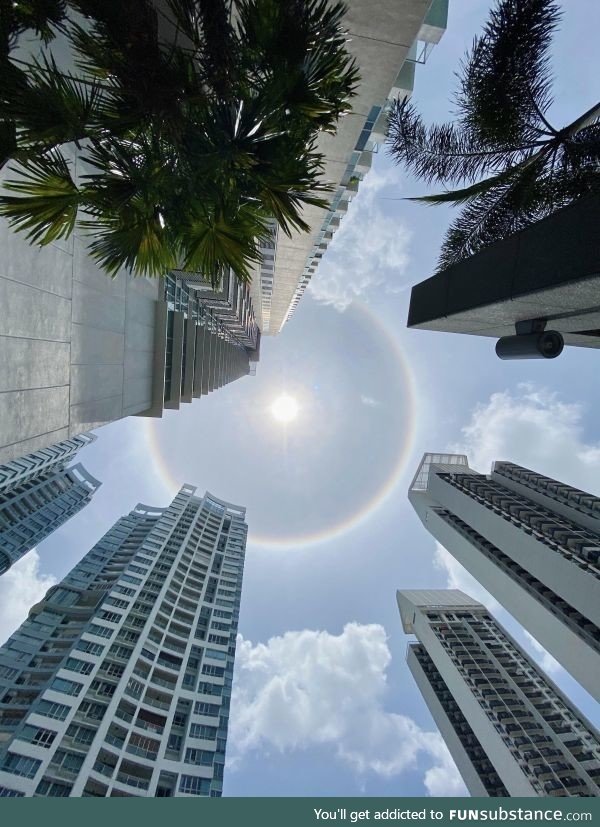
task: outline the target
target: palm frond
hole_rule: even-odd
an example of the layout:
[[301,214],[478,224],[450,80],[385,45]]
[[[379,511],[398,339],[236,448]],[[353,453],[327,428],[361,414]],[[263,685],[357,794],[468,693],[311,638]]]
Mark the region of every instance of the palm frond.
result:
[[388,141],[389,151],[397,162],[404,163],[414,176],[428,184],[448,182],[472,181],[489,171],[493,172],[504,169],[520,159],[522,151],[520,147],[509,151],[500,150],[474,138],[472,134],[463,130],[459,124],[444,124],[427,127],[410,99],[396,100],[390,112],[388,127]]
[[507,174],[500,184],[485,191],[470,201],[451,225],[444,240],[438,263],[438,269],[441,270],[455,263],[474,254],[484,247],[508,236],[542,217],[547,211],[543,205],[543,185],[540,181],[540,173],[543,168],[544,159],[538,158],[536,162],[519,168]]
[[415,201],[431,205],[450,204],[459,205],[467,203],[480,196],[492,189],[502,184],[513,175],[513,170],[510,169],[495,176],[481,180],[467,187],[424,196],[408,197],[404,200]]
[[216,286],[224,273],[230,267],[241,281],[248,282],[251,278],[251,266],[261,260],[260,250],[258,244],[259,240],[267,238],[270,231],[268,218],[260,208],[247,204],[232,212],[220,207],[213,209],[203,209],[188,217],[188,222],[177,229],[182,251],[183,260],[182,269],[201,273]]
[[26,237],[41,245],[45,245],[58,239],[68,237],[73,231],[81,198],[81,194],[71,176],[66,159],[57,151],[53,151],[38,159],[25,162],[13,170],[19,173],[19,178],[6,181],[4,187],[10,191],[20,193],[20,197],[1,195],[0,200],[0,214],[6,217],[12,227],[18,231],[26,232]]
[[475,139],[497,147],[511,147],[537,139],[553,131],[545,118],[545,114],[552,101],[550,90],[551,81],[549,47],[561,15],[557,3],[552,0],[499,0],[492,9],[482,34],[475,41],[461,68],[459,92],[457,98],[460,120],[464,129],[472,133]]
[[92,220],[81,220],[77,225],[93,239],[88,246],[89,253],[112,278],[123,268],[139,276],[159,277],[176,266],[177,261],[176,249],[169,233],[164,230],[158,213],[148,217],[143,211],[128,210],[126,214],[100,214]]
[[66,0],[20,0],[16,2],[12,0],[0,0],[0,52],[6,54],[15,47],[18,36],[28,30],[33,30],[36,36],[40,38],[46,43],[54,38],[56,31],[64,29],[63,22],[65,18],[67,5]]
[[28,82],[16,84],[7,96],[3,109],[7,117],[15,122],[20,147],[26,149],[33,146],[52,147],[66,143],[81,140],[94,132],[101,109],[102,92],[97,84],[84,82],[59,70],[53,56],[45,54],[27,64],[24,72]]

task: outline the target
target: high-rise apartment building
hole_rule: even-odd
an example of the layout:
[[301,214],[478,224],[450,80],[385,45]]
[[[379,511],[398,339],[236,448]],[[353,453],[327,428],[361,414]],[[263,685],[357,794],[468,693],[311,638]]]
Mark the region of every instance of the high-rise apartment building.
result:
[[0,466],[0,575],[6,572],[10,566],[88,504],[100,485],[99,481],[92,477],[80,463],[67,467],[81,449],[96,439],[92,434],[82,434],[27,455]]
[[432,715],[471,794],[479,796],[600,796],[600,734],[579,712],[482,605],[458,590],[402,590],[397,596],[404,631],[419,640],[409,645],[407,661]]
[[[175,409],[254,371],[259,352],[259,334],[248,289],[233,276],[225,277],[221,291],[212,291],[193,274],[174,272],[160,279],[136,278],[122,271],[114,280],[101,271],[87,254],[84,238],[75,237],[39,248],[30,244],[0,219],[0,243],[5,253],[0,264],[0,307],[7,309],[0,318],[0,464],[130,415],[161,417],[165,409]],[[77,171],[77,157],[72,162]]]
[[312,229],[309,233],[293,233],[290,239],[274,225],[272,238],[262,246],[263,261],[254,276],[251,291],[258,322],[263,335],[276,335],[293,313],[312,278],[362,179],[371,167],[373,155],[386,137],[388,112],[392,100],[409,95],[412,91],[416,66],[425,62],[434,45],[441,39],[447,24],[448,0],[380,0],[375,4],[370,0],[347,0],[348,10],[343,22],[348,32],[348,49],[355,59],[361,75],[351,112],[340,120],[336,136],[322,134],[316,147],[325,157],[324,180],[334,184],[328,211],[313,207],[306,207],[302,216]]
[[29,617],[0,650],[0,796],[221,796],[247,527],[244,510],[209,495],[195,496],[195,488],[185,485],[166,509],[140,505],[120,520],[30,612]]
[[585,688],[600,701],[600,507],[600,499],[584,492],[509,462],[496,462],[489,476],[470,469],[466,456],[445,454],[425,454],[410,488],[408,497],[425,527]]

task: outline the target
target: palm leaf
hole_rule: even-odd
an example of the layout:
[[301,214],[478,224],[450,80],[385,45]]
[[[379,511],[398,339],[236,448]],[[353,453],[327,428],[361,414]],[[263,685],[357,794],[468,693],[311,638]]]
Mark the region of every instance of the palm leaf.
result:
[[483,191],[480,195],[469,201],[447,232],[439,258],[438,269],[441,270],[455,263],[474,254],[484,247],[508,236],[542,217],[548,211],[543,207],[544,187],[539,177],[544,165],[544,158],[537,158],[534,162],[510,171],[500,183]]
[[41,58],[26,65],[27,84],[16,84],[4,105],[5,114],[16,123],[19,146],[23,148],[39,145],[50,147],[82,139],[93,132],[97,124],[101,107],[102,91],[96,83],[87,83],[60,71],[53,57],[44,54]]
[[19,179],[8,180],[4,185],[7,190],[22,193],[20,197],[0,195],[0,214],[6,217],[13,228],[26,232],[26,237],[41,245],[45,245],[58,239],[68,237],[73,231],[81,198],[81,194],[71,176],[66,159],[57,151],[53,151],[38,159],[25,162],[13,170],[19,173]]
[[201,273],[216,286],[227,268],[232,268],[240,281],[247,282],[251,280],[251,266],[260,262],[261,256],[258,244],[260,240],[269,237],[269,220],[260,210],[251,205],[242,205],[234,214],[220,207],[212,210],[204,209],[189,217],[188,222],[178,230],[183,256],[182,269]]
[[88,246],[90,254],[113,279],[123,267],[136,275],[153,277],[160,276],[176,266],[178,258],[172,240],[162,226],[158,213],[151,216],[131,211],[125,215],[110,216],[106,215],[97,216],[94,220],[84,220],[79,222],[78,226],[93,239]]
[[462,66],[457,104],[462,127],[472,133],[475,139],[495,147],[510,147],[535,140],[545,133],[554,132],[545,119],[545,113],[551,103],[549,49],[552,37],[561,16],[557,3],[552,0],[499,0],[492,9],[481,36],[476,38],[472,49]]
[[489,171],[497,172],[521,159],[521,147],[500,150],[477,139],[470,133],[463,130],[460,124],[444,124],[427,127],[409,98],[395,101],[391,110],[388,123],[388,147],[396,161],[404,163],[415,176],[429,184],[446,182],[473,181]]

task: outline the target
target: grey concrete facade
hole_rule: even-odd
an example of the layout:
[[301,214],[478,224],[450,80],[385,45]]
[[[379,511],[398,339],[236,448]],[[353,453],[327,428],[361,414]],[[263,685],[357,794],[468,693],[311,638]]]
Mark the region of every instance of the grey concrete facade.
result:
[[23,236],[12,231],[4,220],[0,220],[0,407],[0,464],[128,415],[142,412],[151,405],[155,307],[159,288],[159,280],[137,279],[125,273],[112,280],[99,269],[86,253],[85,241],[78,236],[40,248],[27,242]]
[[458,590],[402,590],[396,594],[404,632],[415,636],[419,642],[409,644],[408,663],[471,795],[504,796],[597,796],[600,792],[600,734],[487,611],[484,606]]
[[599,701],[600,691],[597,677],[600,673],[600,499],[512,463],[497,461],[488,477],[469,468],[465,455],[426,454],[411,485],[409,498],[424,526],[476,579],[489,592]]

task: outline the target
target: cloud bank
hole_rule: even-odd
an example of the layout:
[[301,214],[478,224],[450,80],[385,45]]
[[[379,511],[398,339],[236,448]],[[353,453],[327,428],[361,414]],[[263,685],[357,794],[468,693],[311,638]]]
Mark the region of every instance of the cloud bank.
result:
[[315,299],[343,311],[356,299],[366,299],[375,290],[396,293],[408,288],[402,279],[410,262],[409,250],[412,234],[397,218],[386,215],[380,205],[381,194],[386,187],[394,186],[394,191],[398,191],[399,177],[398,169],[391,169],[384,174],[372,169],[361,184],[359,193],[351,203],[347,213],[330,243],[327,252],[310,284],[309,289]]
[[27,554],[10,568],[0,579],[0,644],[4,642],[18,627],[26,618],[31,607],[41,599],[49,588],[57,582],[53,576],[39,574],[39,567],[40,560],[38,552],[34,549]]
[[424,768],[423,784],[431,795],[466,795],[462,781],[441,738],[437,733],[424,731],[410,717],[385,710],[383,702],[387,687],[386,674],[391,658],[383,626],[348,623],[339,635],[313,630],[291,631],[256,645],[240,636],[237,649],[228,760],[233,768],[254,750],[288,752],[320,746],[341,762],[352,767],[359,776],[373,773],[385,778],[401,775],[406,769]]

